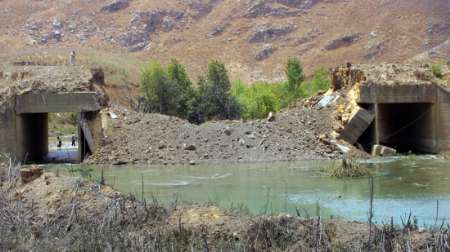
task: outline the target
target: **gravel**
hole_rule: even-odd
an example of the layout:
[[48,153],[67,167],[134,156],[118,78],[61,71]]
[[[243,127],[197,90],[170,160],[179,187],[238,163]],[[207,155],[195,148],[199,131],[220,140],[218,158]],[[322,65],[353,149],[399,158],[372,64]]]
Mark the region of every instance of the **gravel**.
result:
[[144,114],[117,107],[112,110],[119,118],[110,120],[106,138],[94,155],[88,158],[87,163],[112,164],[124,164],[128,163],[141,164],[186,164],[240,162],[263,162],[290,161],[310,159],[334,159],[342,156],[335,146],[324,139],[329,139],[329,133],[332,128],[331,109],[325,108],[321,110],[310,108],[298,107],[276,114],[273,123],[266,120],[238,121],[220,121],[208,122],[201,125],[195,125],[176,117],[157,114]]

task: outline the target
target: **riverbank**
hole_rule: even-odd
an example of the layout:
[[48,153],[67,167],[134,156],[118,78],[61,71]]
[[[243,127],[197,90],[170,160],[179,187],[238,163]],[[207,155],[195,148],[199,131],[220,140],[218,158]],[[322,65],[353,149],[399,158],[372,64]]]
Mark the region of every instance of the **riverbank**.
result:
[[246,215],[245,209],[238,208],[228,211],[209,205],[179,205],[175,203],[170,207],[162,207],[157,201],[149,202],[141,202],[133,196],[125,196],[108,187],[92,182],[50,173],[45,173],[35,180],[27,184],[22,184],[17,176],[13,177],[10,184],[3,173],[0,197],[0,250],[33,250],[38,251],[67,249],[72,250],[141,250],[164,251],[198,250],[219,251],[223,250],[242,251],[308,251],[313,249],[351,251],[367,250],[370,246],[373,250],[402,251],[407,249],[422,250],[430,248],[442,251],[448,249],[447,245],[450,241],[446,230],[433,231],[417,230],[413,222],[408,222],[402,227],[386,225],[374,227],[371,236],[368,224],[333,220],[322,220],[318,218],[304,218],[282,214],[274,216],[265,215],[255,216]]
[[333,128],[332,108],[324,108],[318,109],[298,106],[276,114],[273,120],[229,121],[214,121],[196,125],[175,117],[157,114],[147,114],[135,112],[121,107],[114,107],[110,109],[117,117],[110,120],[104,141],[93,156],[89,157],[86,163],[103,164],[184,164],[246,162],[263,162],[290,161],[312,159],[334,159],[341,158],[343,154],[336,144],[332,143],[333,136],[330,135]]

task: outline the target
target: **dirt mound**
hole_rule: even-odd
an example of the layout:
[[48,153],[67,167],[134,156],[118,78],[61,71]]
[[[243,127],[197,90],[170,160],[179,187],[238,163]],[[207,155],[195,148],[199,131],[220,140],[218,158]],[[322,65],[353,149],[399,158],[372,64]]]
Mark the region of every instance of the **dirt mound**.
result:
[[326,108],[319,110],[309,108],[297,107],[277,114],[275,121],[255,120],[246,122],[236,121],[224,121],[210,122],[200,125],[195,125],[179,118],[156,114],[142,114],[116,107],[110,110],[119,116],[111,121],[110,128],[106,134],[107,136],[96,153],[87,160],[92,163],[122,163],[165,164],[183,163],[185,164],[227,162],[256,162],[287,161],[307,159],[320,159],[337,158],[341,156],[336,147],[327,141],[329,132],[332,128],[331,111]]
[[101,70],[97,69],[92,70],[81,66],[30,66],[23,62],[24,66],[6,66],[0,69],[0,105],[12,97],[28,93],[45,93],[68,92],[76,92],[93,91],[98,92],[99,96],[104,100],[106,99],[98,86],[93,84],[99,81],[95,78]]

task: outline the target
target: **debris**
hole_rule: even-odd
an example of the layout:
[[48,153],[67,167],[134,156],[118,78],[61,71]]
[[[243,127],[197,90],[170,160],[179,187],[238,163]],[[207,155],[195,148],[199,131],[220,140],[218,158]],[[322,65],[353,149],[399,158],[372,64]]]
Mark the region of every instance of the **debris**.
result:
[[269,112],[267,119],[267,121],[271,122],[275,121],[276,117],[275,119],[275,116],[273,112]]
[[196,146],[192,144],[184,144],[183,147],[184,150],[193,151],[197,150],[196,149]]
[[32,167],[30,168],[24,168],[20,169],[20,175],[22,183],[26,184],[27,183],[31,182],[38,178],[43,174],[43,170],[42,168],[37,166],[38,165],[32,165]]
[[391,156],[397,154],[397,150],[394,149],[386,146],[375,144],[372,148],[372,156]]

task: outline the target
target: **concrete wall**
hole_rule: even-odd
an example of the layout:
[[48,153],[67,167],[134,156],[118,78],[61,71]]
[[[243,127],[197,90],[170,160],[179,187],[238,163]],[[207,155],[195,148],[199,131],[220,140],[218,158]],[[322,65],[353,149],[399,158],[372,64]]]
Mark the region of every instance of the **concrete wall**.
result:
[[19,96],[16,99],[15,110],[17,114],[30,113],[53,113],[93,111],[97,111],[102,109],[97,100],[97,95],[93,92],[77,92],[75,93],[30,93]]
[[15,154],[16,150],[17,143],[16,136],[16,115],[14,109],[15,100],[11,98],[11,100],[3,104],[0,108],[0,152],[12,154]]
[[450,94],[443,89],[439,89],[438,94],[439,108],[437,111],[437,115],[439,118],[438,122],[439,148],[442,151],[450,151]]
[[360,89],[359,99],[358,103],[432,103],[436,102],[436,86],[432,85],[363,85]]

